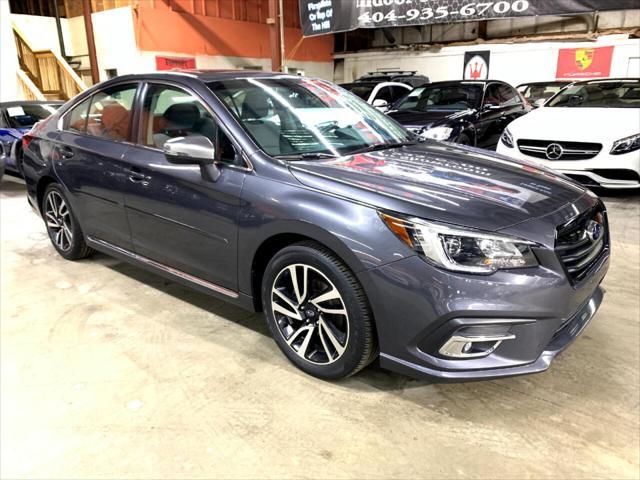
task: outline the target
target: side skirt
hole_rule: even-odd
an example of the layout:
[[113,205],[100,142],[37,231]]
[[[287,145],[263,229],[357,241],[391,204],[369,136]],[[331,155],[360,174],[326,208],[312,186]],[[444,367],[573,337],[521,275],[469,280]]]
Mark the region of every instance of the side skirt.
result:
[[98,251],[140,267],[151,272],[204,293],[236,305],[251,311],[255,311],[253,299],[251,296],[231,290],[208,281],[171,267],[99,239],[87,235],[86,240],[87,245]]

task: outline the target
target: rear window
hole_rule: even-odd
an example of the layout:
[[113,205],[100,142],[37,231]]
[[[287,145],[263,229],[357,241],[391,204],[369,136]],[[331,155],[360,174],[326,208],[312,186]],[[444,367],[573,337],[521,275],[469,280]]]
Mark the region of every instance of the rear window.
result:
[[6,111],[10,128],[25,128],[32,127],[37,122],[45,119],[55,112],[59,107],[60,105],[55,104],[51,105],[43,104],[27,104],[8,107],[7,106]]
[[342,84],[341,87],[349,91],[362,99],[366,101],[368,100],[375,86],[366,85],[352,84]]

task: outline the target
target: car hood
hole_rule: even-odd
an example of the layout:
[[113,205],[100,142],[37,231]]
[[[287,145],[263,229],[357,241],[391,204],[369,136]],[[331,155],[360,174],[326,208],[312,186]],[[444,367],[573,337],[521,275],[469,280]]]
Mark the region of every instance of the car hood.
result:
[[475,112],[473,109],[460,111],[434,109],[436,110],[418,111],[405,111],[393,110],[386,113],[388,115],[402,125],[411,128],[429,127],[438,124],[444,123],[461,118]]
[[291,172],[303,184],[330,194],[341,196],[377,207],[428,219],[487,230],[498,230],[554,211],[585,194],[584,188],[544,167],[516,161],[478,149],[428,141],[424,143],[369,153],[351,155],[329,160],[297,161],[289,163]]
[[524,138],[529,139],[597,142],[611,142],[640,132],[640,108],[581,108],[559,107],[541,107],[517,119],[508,126],[509,130],[517,139]]

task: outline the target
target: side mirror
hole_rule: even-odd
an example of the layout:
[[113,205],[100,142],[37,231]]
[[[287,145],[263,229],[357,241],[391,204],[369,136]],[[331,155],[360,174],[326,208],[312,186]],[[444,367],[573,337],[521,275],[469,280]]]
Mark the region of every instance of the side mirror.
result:
[[373,101],[372,106],[379,109],[385,109],[389,107],[389,103],[385,100],[380,98],[378,98]]
[[169,163],[180,165],[199,165],[202,177],[207,180],[216,182],[220,176],[220,171],[215,163],[215,147],[209,138],[201,135],[192,135],[194,136],[172,138],[166,141],[163,149],[165,157]]

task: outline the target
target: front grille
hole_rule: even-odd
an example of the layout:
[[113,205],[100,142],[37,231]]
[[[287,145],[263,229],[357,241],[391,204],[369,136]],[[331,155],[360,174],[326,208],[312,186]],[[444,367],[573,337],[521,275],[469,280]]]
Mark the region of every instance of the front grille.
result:
[[[569,278],[574,285],[588,277],[594,267],[609,250],[609,244],[608,225],[603,204],[599,204],[594,208],[579,215],[566,224],[557,228],[556,243],[555,251],[562,262]],[[600,227],[594,227],[594,223],[600,225]]]
[[581,160],[590,159],[598,155],[602,148],[602,144],[585,142],[577,142],[542,140],[520,139],[517,143],[520,151],[526,155],[537,158],[552,160]]

